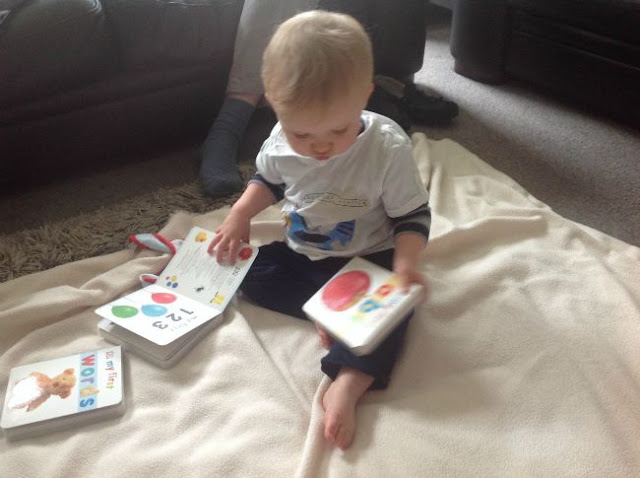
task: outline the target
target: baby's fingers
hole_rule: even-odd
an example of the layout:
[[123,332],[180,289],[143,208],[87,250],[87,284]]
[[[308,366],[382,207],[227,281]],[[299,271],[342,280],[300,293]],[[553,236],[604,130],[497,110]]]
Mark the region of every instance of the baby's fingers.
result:
[[222,263],[224,259],[224,255],[228,252],[230,243],[230,240],[222,240],[224,241],[220,241],[216,248],[216,259],[218,263]]
[[237,240],[231,240],[229,244],[229,255],[228,260],[231,265],[235,264],[237,257],[239,249],[240,249],[241,241]]
[[216,234],[210,243],[207,249],[208,254],[212,255],[217,244],[221,241],[222,237],[222,235],[218,234]]
[[425,277],[421,273],[417,272],[407,272],[399,274],[400,284],[401,290],[406,293],[409,293],[410,286],[415,285],[419,285],[422,290],[422,300],[426,299],[427,283]]
[[410,286],[413,282],[412,277],[406,272],[402,272],[404,273],[399,273],[398,276],[400,288],[404,293],[408,293],[409,291]]

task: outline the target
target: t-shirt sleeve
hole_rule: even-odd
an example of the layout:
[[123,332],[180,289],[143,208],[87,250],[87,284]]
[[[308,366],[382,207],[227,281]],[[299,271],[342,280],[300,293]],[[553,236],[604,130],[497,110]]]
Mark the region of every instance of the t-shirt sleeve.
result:
[[428,202],[428,193],[422,181],[413,157],[412,147],[410,141],[404,141],[394,145],[389,149],[388,160],[382,187],[382,200],[388,216],[392,218],[403,216],[416,209]]
[[284,184],[273,184],[265,180],[259,173],[255,173],[251,180],[250,179],[249,184],[254,183],[258,183],[263,185],[270,190],[274,197],[274,201],[277,202],[284,198]]
[[256,158],[256,165],[257,173],[266,181],[274,185],[284,184],[282,176],[278,170],[277,163],[274,159],[271,154],[274,144],[273,133],[263,144]]

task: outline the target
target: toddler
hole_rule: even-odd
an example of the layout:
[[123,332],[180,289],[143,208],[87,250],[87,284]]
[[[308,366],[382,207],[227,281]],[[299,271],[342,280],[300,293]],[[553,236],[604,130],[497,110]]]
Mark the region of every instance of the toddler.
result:
[[[220,260],[236,257],[241,241],[249,241],[250,220],[260,211],[282,199],[286,240],[263,246],[241,287],[244,294],[261,306],[304,319],[302,305],[353,256],[359,256],[397,272],[404,287],[412,283],[425,284],[418,267],[428,238],[431,218],[427,194],[413,160],[411,141],[400,127],[390,119],[364,110],[373,88],[373,60],[369,37],[357,21],[348,15],[315,10],[296,15],[279,26],[264,53],[262,69],[265,96],[276,113],[278,122],[263,145],[256,160],[257,172],[220,227],[209,249]],[[320,343],[329,350],[320,367],[333,381],[323,397],[325,438],[344,450],[352,443],[356,426],[355,414],[358,401],[367,390],[386,388],[407,327],[409,316],[370,355],[356,356],[318,327]]]

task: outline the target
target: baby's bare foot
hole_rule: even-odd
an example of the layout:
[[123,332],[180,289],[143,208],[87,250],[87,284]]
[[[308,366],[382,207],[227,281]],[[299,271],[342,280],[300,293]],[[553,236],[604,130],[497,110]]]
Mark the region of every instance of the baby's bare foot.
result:
[[328,349],[330,348],[333,343],[333,339],[329,333],[324,329],[317,324],[315,324],[319,337],[320,344],[323,348]]
[[325,412],[324,419],[324,435],[327,440],[344,450],[350,446],[355,434],[355,414],[357,402],[373,381],[373,377],[351,368],[343,368],[325,393],[322,401]]

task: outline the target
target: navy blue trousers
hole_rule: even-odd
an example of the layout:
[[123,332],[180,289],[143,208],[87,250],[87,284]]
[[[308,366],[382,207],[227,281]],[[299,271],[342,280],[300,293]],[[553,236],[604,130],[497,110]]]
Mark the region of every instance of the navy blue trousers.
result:
[[[260,247],[259,252],[241,287],[242,292],[257,304],[268,309],[306,320],[307,316],[302,310],[303,304],[323,285],[348,262],[350,258],[332,257],[316,261],[312,261],[304,255],[294,252],[283,242],[275,242]],[[374,377],[371,389],[383,389],[387,387],[392,370],[403,342],[409,320],[413,314],[409,314],[383,342],[370,355],[356,356],[345,346],[336,339],[325,357],[321,361],[322,371],[334,380],[342,367],[350,367]],[[383,251],[362,257],[392,271],[393,248]]]

